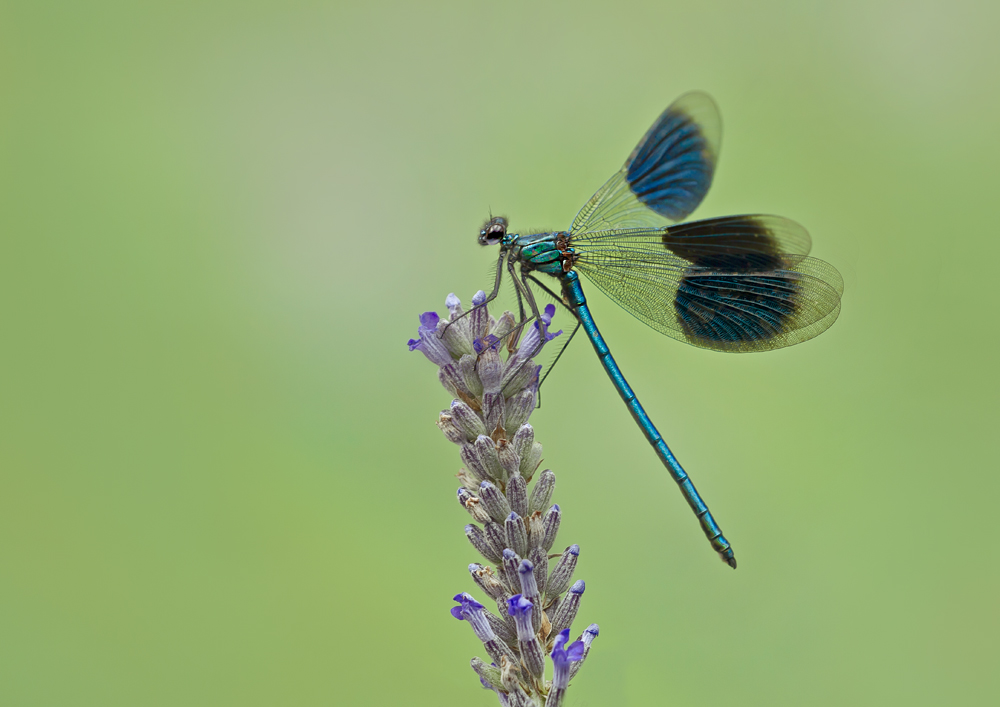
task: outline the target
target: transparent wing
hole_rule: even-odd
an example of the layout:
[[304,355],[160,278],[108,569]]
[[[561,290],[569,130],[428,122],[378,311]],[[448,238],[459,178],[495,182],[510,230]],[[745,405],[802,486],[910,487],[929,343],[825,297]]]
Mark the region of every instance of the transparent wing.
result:
[[721,144],[721,119],[714,101],[707,94],[696,92],[683,95],[663,112],[637,145],[621,170],[605,183],[578,213],[571,228],[572,233],[586,233],[614,228],[655,228],[682,220],[700,204],[710,187]]
[[634,195],[626,179],[626,169],[622,168],[598,190],[578,213],[571,227],[571,233],[575,235],[608,230],[614,228],[635,229],[665,227],[673,221],[651,210]]
[[634,316],[665,335],[700,347],[729,352],[754,352],[786,347],[814,337],[832,325],[839,314],[843,283],[837,270],[823,261],[800,254],[781,252],[784,247],[808,250],[808,234],[797,224],[781,217],[745,216],[710,220],[663,229],[637,229],[600,232],[574,239],[573,245],[579,257],[574,266]]

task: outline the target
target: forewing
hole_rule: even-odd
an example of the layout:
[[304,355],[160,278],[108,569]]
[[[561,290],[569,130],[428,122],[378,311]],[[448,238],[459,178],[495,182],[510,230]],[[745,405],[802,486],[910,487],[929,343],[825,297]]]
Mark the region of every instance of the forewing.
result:
[[615,228],[657,227],[682,220],[700,204],[710,187],[721,144],[721,120],[715,103],[707,94],[696,92],[683,95],[663,112],[637,145],[621,170],[599,189],[577,215],[571,229],[572,233],[585,233]]
[[814,337],[832,325],[839,314],[843,282],[837,270],[823,261],[801,255],[769,254],[771,268],[747,270],[697,266],[656,244],[657,238],[662,239],[662,231],[630,231],[604,235],[579,245],[576,267],[608,295],[636,317],[660,332],[699,347],[728,352],[757,352],[789,346]]

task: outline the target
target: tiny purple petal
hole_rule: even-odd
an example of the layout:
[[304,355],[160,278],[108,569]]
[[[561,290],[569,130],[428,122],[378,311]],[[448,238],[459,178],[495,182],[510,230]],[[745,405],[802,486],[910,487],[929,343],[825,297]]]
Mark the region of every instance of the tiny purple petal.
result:
[[[546,343],[562,333],[562,330],[554,333],[549,332],[548,328],[551,323],[555,310],[555,305],[548,305],[545,309],[545,313],[540,314],[540,321],[535,321],[528,331],[524,338],[520,343],[517,355],[517,360],[523,360],[534,353],[540,343]],[[546,331],[544,341],[540,341],[541,324],[546,327]]]
[[[544,312],[539,317],[546,327],[545,343],[549,342],[557,336],[563,333],[562,330],[552,333],[548,331],[548,327],[551,323],[556,310],[555,305],[550,304],[545,307]],[[534,328],[540,332],[540,324],[537,320],[534,324]]]
[[455,600],[462,602],[463,606],[468,606],[475,609],[482,609],[485,607],[475,600],[470,594],[464,592],[452,598]]
[[464,620],[462,613],[462,606],[455,606],[450,609],[451,615],[455,618],[459,620]]
[[533,608],[533,603],[530,601],[524,598],[522,594],[518,594],[508,599],[508,613],[512,616],[530,614]]
[[422,329],[432,330],[436,330],[437,324],[439,320],[439,317],[436,312],[424,312],[419,318]]
[[[454,600],[460,603],[460,607],[453,607],[452,610],[454,616],[456,610],[463,614],[481,610],[485,607],[475,600],[472,596],[464,592],[453,597]],[[466,618],[464,615],[457,618]]]
[[578,640],[573,643],[567,648],[566,653],[569,660],[574,662],[582,659],[585,651],[585,646],[583,641]]
[[[439,319],[435,312],[428,312],[421,315],[421,325],[418,329],[419,342],[411,339],[408,343],[411,351],[419,349],[431,362],[440,367],[453,363],[454,359],[445,345],[438,336],[436,323]],[[434,326],[424,326],[431,321],[435,322]]]
[[451,354],[443,342],[439,340],[437,329],[440,319],[435,312],[426,312],[419,316],[420,324],[418,331],[419,340],[413,338],[408,341],[409,351],[421,350],[429,360],[439,366],[445,366],[453,361]]
[[479,306],[483,304],[486,300],[486,294],[482,289],[473,295],[472,300],[472,304],[475,306]]
[[582,659],[585,649],[584,643],[579,640],[571,644],[568,648],[563,648],[569,639],[569,628],[561,630],[554,643],[551,655],[554,664],[558,667],[564,668],[569,666],[570,663]]
[[473,341],[473,346],[474,350],[477,354],[481,354],[489,348],[495,348],[503,341],[492,334],[488,334],[483,337],[477,339]]

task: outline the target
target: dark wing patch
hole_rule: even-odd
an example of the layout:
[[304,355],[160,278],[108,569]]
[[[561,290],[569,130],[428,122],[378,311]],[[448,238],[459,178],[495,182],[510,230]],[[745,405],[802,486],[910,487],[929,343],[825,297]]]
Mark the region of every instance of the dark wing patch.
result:
[[686,336],[691,340],[700,340],[722,346],[757,340],[768,340],[778,336],[797,311],[796,297],[800,288],[794,283],[776,278],[742,275],[720,276],[692,274],[683,278],[675,295],[675,311]]
[[788,255],[807,255],[811,246],[810,234],[800,225],[784,217],[761,215],[743,215],[717,218],[680,224],[666,228],[662,236],[662,242],[671,252],[699,267],[733,271],[758,272],[780,267]]
[[630,156],[625,165],[627,181],[632,192],[644,205],[672,221],[681,221],[700,204],[710,187],[721,144],[721,119],[714,101],[707,94],[696,92],[683,95],[667,108],[647,132]]
[[793,262],[778,258],[778,269],[753,274],[705,272],[698,268],[691,269],[678,284],[674,302],[674,312],[686,339],[694,345],[722,351],[739,352],[769,350],[795,344],[814,337],[832,325],[839,315],[842,284],[838,273],[825,262],[803,257]]

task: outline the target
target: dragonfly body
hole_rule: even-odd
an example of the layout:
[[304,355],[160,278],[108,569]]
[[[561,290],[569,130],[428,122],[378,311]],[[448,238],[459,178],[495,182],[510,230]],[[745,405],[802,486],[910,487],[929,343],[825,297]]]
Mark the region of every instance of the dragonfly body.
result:
[[[734,552],[695,487],[644,410],[618,366],[595,323],[585,297],[578,272],[584,274],[634,316],[667,336],[704,348],[727,352],[759,352],[792,345],[813,337],[830,327],[839,314],[843,283],[835,268],[807,255],[811,245],[808,233],[796,223],[778,216],[743,215],[680,223],[702,200],[710,186],[721,141],[721,123],[714,103],[705,93],[683,95],[656,120],[624,165],[581,209],[569,230],[520,235],[507,233],[507,219],[491,218],[479,232],[480,244],[500,246],[496,282],[487,302],[496,296],[505,270],[515,285],[522,312],[522,326],[533,319],[544,327],[532,289],[534,285],[559,298],[585,331],[615,388],[698,518],[706,537],[727,565],[736,568]],[[560,281],[561,294],[551,291],[537,275],[553,276]]]
[[528,235],[506,235],[501,242],[501,247],[506,249],[509,257],[520,264],[522,273],[539,272],[557,277],[561,284],[563,301],[571,310],[591,342],[605,370],[629,411],[660,459],[680,488],[686,500],[698,518],[706,535],[713,547],[728,564],[735,568],[736,562],[732,548],[690,479],[647,414],[621,371],[592,316],[577,273],[571,269],[576,256],[571,244],[571,234],[567,232],[548,232]]

